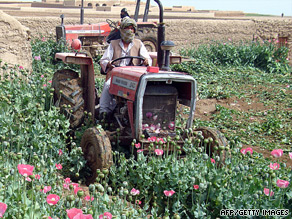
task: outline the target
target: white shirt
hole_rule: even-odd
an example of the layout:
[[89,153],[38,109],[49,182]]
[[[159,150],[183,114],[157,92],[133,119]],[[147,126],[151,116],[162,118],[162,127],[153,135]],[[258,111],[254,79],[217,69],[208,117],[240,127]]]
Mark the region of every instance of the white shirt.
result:
[[[106,65],[107,67],[108,62],[112,61],[114,49],[113,51],[113,48],[111,43],[108,47],[100,60],[100,64],[104,71],[106,70]],[[146,48],[142,42],[141,41],[140,53],[139,55],[144,58],[149,60],[148,61],[149,66],[153,65],[152,64],[152,60]],[[119,45],[121,46],[122,50],[122,52],[121,57],[130,56],[130,51],[134,44],[132,41],[130,44],[129,44],[127,49],[125,49],[122,40],[120,40]],[[120,66],[126,66],[129,64],[130,60],[131,59],[124,59],[120,61]]]

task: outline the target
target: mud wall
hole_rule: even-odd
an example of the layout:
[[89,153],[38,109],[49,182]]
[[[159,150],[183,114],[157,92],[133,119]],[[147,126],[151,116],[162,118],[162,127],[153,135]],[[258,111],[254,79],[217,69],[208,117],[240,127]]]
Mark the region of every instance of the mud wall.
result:
[[[166,27],[166,34],[165,36],[166,40],[172,40],[176,45],[175,51],[178,51],[179,49],[209,43],[213,41],[251,41],[256,37],[263,40],[276,39],[276,40],[280,37],[284,37],[287,42],[286,46],[288,46],[292,52],[292,39],[291,35],[292,25],[292,19],[279,17],[271,18],[262,17],[264,18],[224,18],[216,19],[212,18],[208,19],[198,19],[200,18],[179,20],[179,19],[164,20]],[[48,36],[55,37],[55,27],[61,23],[61,19],[58,17],[15,17],[21,24],[29,28],[31,33],[31,37]],[[105,18],[85,18],[83,23],[93,23],[104,22]],[[78,24],[81,20],[77,18],[65,18],[64,24]],[[292,53],[290,51],[290,57],[292,57]]]
[[[180,19],[165,20],[166,30],[166,39],[174,41],[178,48],[193,44],[207,43],[214,40],[224,41],[225,40],[231,39],[235,41],[248,40],[252,40],[256,36],[266,40],[267,39],[278,38],[278,36],[286,36],[290,39],[290,34],[292,27],[292,19],[284,18],[255,18],[245,19],[241,18],[237,19],[203,19],[195,18],[197,19],[192,19],[178,20]],[[52,17],[36,17],[32,18],[26,17],[15,17],[21,24],[29,28],[33,37],[40,35],[55,34],[55,27],[61,23],[60,18]],[[106,19],[91,18],[87,19],[85,18],[83,23],[91,23],[104,22]],[[78,24],[81,20],[78,18],[65,18],[65,24]]]
[[31,48],[29,40],[29,29],[21,24],[18,20],[0,11],[0,59],[4,62],[11,66],[18,65],[30,70],[31,66],[32,59],[30,53],[31,55]]

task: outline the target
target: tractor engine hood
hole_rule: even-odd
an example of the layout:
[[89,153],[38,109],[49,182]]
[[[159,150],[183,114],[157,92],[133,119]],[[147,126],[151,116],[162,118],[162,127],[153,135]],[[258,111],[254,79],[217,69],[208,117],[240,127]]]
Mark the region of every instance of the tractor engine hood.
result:
[[166,84],[172,84],[172,82],[181,82],[175,85],[179,92],[179,98],[181,103],[182,101],[186,105],[190,106],[190,102],[195,96],[193,97],[194,93],[196,90],[196,83],[195,79],[191,76],[185,73],[179,72],[172,72],[160,70],[158,72],[154,73],[147,71],[147,67],[135,66],[126,66],[122,67],[117,67],[112,70],[111,76],[112,80],[111,79],[110,93],[114,95],[122,97],[129,100],[135,101],[137,97],[137,92],[138,87],[142,82],[147,83],[147,81],[165,81]]
[[124,67],[117,67],[113,69],[111,77],[110,93],[116,96],[126,99],[135,103],[135,133],[136,137],[142,133],[139,133],[142,128],[142,115],[143,101],[146,89],[147,86],[153,84],[170,85],[176,88],[178,92],[178,101],[182,104],[190,107],[190,112],[189,119],[187,123],[187,128],[192,127],[192,120],[194,116],[194,110],[195,112],[197,86],[196,81],[193,77],[185,73],[164,71],[160,70],[156,73],[148,72],[147,67],[135,66],[126,66]]

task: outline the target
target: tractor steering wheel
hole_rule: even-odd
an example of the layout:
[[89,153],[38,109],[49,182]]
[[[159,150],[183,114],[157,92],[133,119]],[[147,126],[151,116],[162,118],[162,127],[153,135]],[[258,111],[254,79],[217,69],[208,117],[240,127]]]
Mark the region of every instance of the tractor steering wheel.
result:
[[111,28],[117,29],[117,23],[109,19],[106,19],[106,21],[109,25]]
[[142,66],[144,61],[145,61],[145,58],[144,58],[140,56],[124,56],[126,57],[121,57],[116,59],[112,61],[111,60],[111,64],[117,67],[121,67],[120,66],[119,64],[114,64],[115,62],[125,59],[130,59],[130,61],[128,65],[126,66],[134,66],[133,61],[133,59],[138,59],[140,60],[140,64],[136,65],[137,66]]

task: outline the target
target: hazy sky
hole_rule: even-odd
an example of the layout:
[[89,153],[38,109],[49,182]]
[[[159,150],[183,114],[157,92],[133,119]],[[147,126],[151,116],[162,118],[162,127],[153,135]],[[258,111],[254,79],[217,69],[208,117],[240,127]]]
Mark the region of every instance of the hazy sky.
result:
[[[160,0],[163,6],[179,6],[183,5],[190,6],[194,6],[198,10],[234,10],[243,11],[247,13],[258,13],[262,14],[281,15],[281,12],[288,16],[292,16],[292,0]],[[158,5],[152,0],[152,1],[151,5]]]

